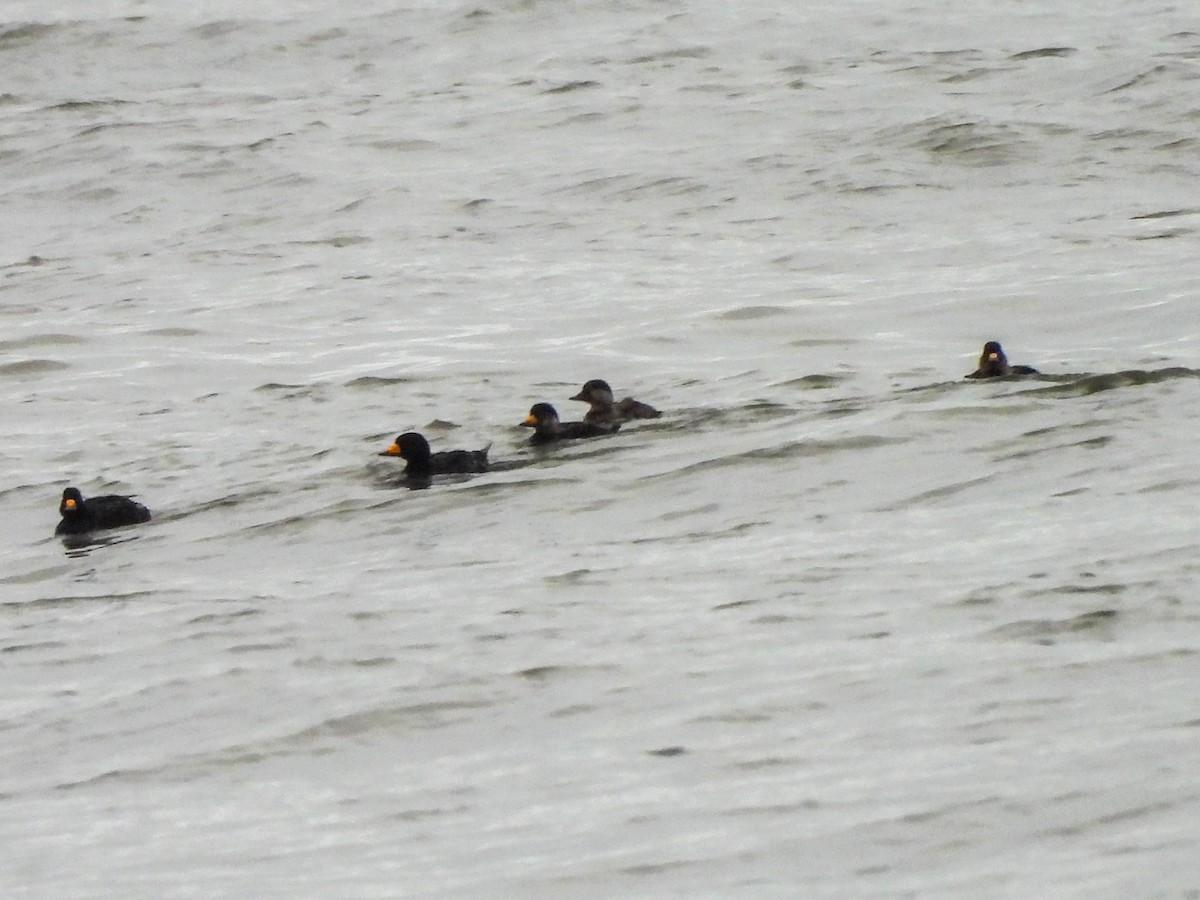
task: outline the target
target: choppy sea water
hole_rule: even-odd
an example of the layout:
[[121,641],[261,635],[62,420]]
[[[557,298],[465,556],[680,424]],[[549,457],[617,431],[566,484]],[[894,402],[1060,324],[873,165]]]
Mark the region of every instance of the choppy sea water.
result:
[[[1197,808],[1195,418],[1200,409],[1196,175],[1200,33],[1187,6],[1149,3],[855,3],[787,9],[763,3],[247,4],[230,0],[188,12],[157,2],[6,4],[0,31],[0,209],[0,383],[6,422],[0,586],[0,832],[8,897],[724,897],[1197,896]],[[535,400],[581,415],[568,397],[594,376],[667,412],[605,439],[535,454],[517,424]],[[491,446],[499,471],[409,492],[379,450],[404,429],[424,430],[437,448]],[[84,548],[51,537],[64,485],[138,494],[156,520]],[[983,383],[961,380],[991,337],[1045,376]]]

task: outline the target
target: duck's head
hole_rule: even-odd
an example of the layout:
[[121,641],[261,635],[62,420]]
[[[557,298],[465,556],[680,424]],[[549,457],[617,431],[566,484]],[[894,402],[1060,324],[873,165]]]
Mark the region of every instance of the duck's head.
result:
[[1007,365],[1007,358],[999,342],[995,341],[989,341],[985,343],[979,362],[980,367],[986,367],[990,365],[1003,367]]
[[593,379],[586,382],[578,393],[569,399],[594,404],[612,404],[614,400],[613,392],[606,381],[599,379]]
[[63,492],[59,510],[61,516],[66,516],[83,512],[83,498],[81,493],[77,488],[71,487],[67,487]]
[[414,432],[409,432],[399,435],[396,439],[387,449],[378,455],[385,456],[397,456],[407,461],[428,458],[430,454],[430,448],[428,442],[421,434]]
[[538,429],[551,428],[558,424],[559,419],[556,409],[549,403],[537,403],[531,407],[527,416],[520,424],[527,427],[533,427]]

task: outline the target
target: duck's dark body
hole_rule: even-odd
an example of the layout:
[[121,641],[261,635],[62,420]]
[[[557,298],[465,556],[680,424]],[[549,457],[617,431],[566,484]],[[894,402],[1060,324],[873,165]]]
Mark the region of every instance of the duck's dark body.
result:
[[488,468],[488,447],[478,450],[455,450],[432,453],[426,439],[417,432],[408,432],[397,437],[395,442],[379,455],[386,456],[398,456],[406,461],[405,475],[422,478],[445,474],[465,474],[486,472]]
[[78,489],[69,486],[63,493],[59,511],[62,518],[55,530],[55,535],[72,535],[142,523],[150,520],[151,515],[148,508],[128,497],[117,495],[102,495],[85,500]]
[[583,419],[584,423],[604,425],[619,424],[634,419],[660,418],[662,413],[653,407],[629,396],[619,401],[614,401],[614,395],[609,385],[602,379],[592,379],[585,383],[579,392],[569,399],[588,403],[590,407]]
[[545,403],[539,403],[531,407],[528,416],[520,425],[536,429],[529,442],[536,445],[551,443],[559,441],[606,436],[616,433],[619,427],[619,422],[561,422],[556,411],[552,405]]
[[1014,366],[1009,364],[1005,354],[999,342],[989,341],[984,346],[979,362],[977,370],[964,377],[975,379],[980,379],[1018,375],[1041,374],[1032,367],[1021,365]]

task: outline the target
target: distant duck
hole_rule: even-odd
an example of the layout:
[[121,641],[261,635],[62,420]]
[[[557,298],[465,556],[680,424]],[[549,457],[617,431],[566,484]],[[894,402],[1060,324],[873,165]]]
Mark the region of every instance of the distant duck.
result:
[[400,434],[387,449],[378,455],[385,456],[398,456],[406,461],[405,474],[412,477],[426,478],[434,475],[479,473],[488,471],[487,455],[491,445],[480,450],[456,450],[431,453],[430,445],[421,434],[414,432]]
[[613,391],[606,381],[599,379],[593,379],[586,382],[578,393],[569,399],[589,403],[590,407],[583,419],[584,423],[603,424],[623,423],[633,419],[648,419],[661,417],[662,413],[656,409],[631,397],[627,397],[615,403]]
[[59,510],[62,517],[55,530],[55,535],[73,535],[82,534],[95,530],[108,529],[150,521],[151,515],[146,507],[126,496],[108,495],[93,497],[85,501],[77,487],[68,487],[63,492]]
[[999,342],[989,341],[984,345],[977,370],[964,377],[976,379],[1021,375],[1040,374],[1037,370],[1031,367],[1022,365],[1014,366],[1009,364],[1006,356]]
[[557,412],[553,406],[547,403],[537,403],[532,406],[527,417],[520,425],[536,429],[529,442],[536,445],[571,439],[578,439],[610,435],[616,433],[619,427],[617,422],[600,423],[590,422],[560,422]]

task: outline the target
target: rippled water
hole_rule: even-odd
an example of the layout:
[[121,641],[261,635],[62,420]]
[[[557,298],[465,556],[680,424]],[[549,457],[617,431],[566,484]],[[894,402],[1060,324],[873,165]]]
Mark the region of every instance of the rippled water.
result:
[[[191,13],[159,2],[7,4],[1,29],[0,160],[7,240],[0,261],[0,383],[6,420],[0,663],[3,672],[0,884],[15,897],[473,897],[1196,896],[1197,839],[1196,469],[1189,423],[1200,411],[1196,175],[1200,39],[1190,7],[1137,2],[778,5],[656,2],[453,4],[213,3]],[[536,400],[578,418],[569,396],[594,376],[667,412],[608,438],[534,453],[518,423]],[[82,548],[51,537],[63,486],[138,494],[156,520]],[[405,429],[424,430],[437,449],[491,445],[497,471],[410,492],[380,449]],[[990,338],[1045,376],[963,382]]]

